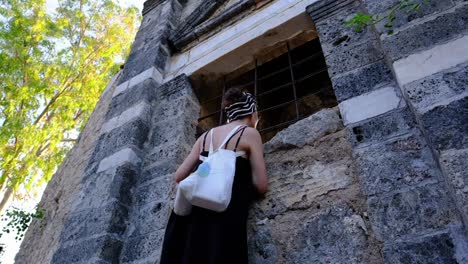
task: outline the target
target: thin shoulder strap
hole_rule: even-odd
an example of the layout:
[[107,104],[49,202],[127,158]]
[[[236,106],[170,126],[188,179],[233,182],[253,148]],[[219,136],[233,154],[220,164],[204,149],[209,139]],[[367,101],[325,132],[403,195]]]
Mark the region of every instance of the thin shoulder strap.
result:
[[238,130],[241,125],[236,126],[234,129],[233,128],[230,132],[219,146],[218,149],[218,150],[221,149],[230,138],[233,134],[235,134],[237,130]]
[[241,131],[241,132],[237,140],[234,150],[235,153],[237,150],[238,145],[242,136],[244,132],[247,127],[248,126],[246,126],[242,128]]
[[210,131],[206,131],[204,136],[202,148],[202,152],[206,151],[205,150],[205,144],[207,136],[209,132]]
[[213,130],[215,129],[211,129],[210,132],[210,143],[209,150],[209,154],[210,156],[213,152]]
[[234,138],[234,136],[240,132],[248,126],[244,126],[246,127],[242,127],[235,132],[229,139],[226,143],[224,147],[226,150],[227,148],[229,143],[232,138]]

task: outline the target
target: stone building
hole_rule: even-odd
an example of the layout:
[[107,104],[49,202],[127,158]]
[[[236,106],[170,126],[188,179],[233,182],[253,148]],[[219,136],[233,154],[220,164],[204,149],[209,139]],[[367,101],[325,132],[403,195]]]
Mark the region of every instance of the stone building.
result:
[[147,0],[144,6],[142,24],[124,68],[106,88],[78,142],[49,184],[40,204],[47,212],[46,219],[32,223],[16,259],[16,263],[158,263],[162,239],[174,192],[172,174],[187,154],[197,135],[224,121],[220,100],[223,91],[233,85],[242,85],[258,97],[262,119],[260,128],[265,144],[270,190],[265,199],[254,203],[249,221],[250,263],[468,263],[468,0],[427,0],[418,12],[399,15],[395,21],[394,35],[386,35],[383,23],[357,31],[342,24],[357,13],[385,14],[398,0]]

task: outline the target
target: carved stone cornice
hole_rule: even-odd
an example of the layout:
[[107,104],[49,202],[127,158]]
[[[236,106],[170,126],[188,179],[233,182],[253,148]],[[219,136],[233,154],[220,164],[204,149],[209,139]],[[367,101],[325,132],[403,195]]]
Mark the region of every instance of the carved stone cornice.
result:
[[152,10],[160,4],[167,0],[148,0],[144,2],[144,8],[143,6],[142,14],[143,16]]
[[184,23],[179,26],[169,38],[169,40],[175,50],[180,50],[185,46],[204,34],[212,30],[222,24],[228,21],[235,16],[255,5],[256,1],[254,0],[242,0],[234,4],[218,15],[208,20],[209,16],[213,14],[221,4],[227,0],[207,0],[198,7],[187,19]]
[[354,5],[359,3],[355,0],[322,0],[314,3],[307,7],[307,11],[310,15],[315,23],[330,17],[337,13]]

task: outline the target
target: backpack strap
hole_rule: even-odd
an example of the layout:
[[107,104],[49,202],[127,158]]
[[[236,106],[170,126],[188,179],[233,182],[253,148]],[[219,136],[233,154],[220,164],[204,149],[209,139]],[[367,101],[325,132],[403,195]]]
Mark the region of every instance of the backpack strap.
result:
[[207,136],[209,132],[210,131],[206,131],[204,136],[202,148],[202,152],[206,151],[205,150],[205,144]]
[[[247,126],[243,126],[245,127],[242,127],[235,132],[229,139],[226,143],[224,147],[226,150],[228,146],[231,139],[234,138],[235,135],[242,131],[241,136],[242,136],[243,131],[246,127],[247,129]],[[237,146],[239,142],[240,136],[236,144],[234,151],[236,151]]]
[[237,131],[241,125],[236,126],[234,129],[233,128],[223,141],[218,148],[218,150],[222,148],[226,143]]

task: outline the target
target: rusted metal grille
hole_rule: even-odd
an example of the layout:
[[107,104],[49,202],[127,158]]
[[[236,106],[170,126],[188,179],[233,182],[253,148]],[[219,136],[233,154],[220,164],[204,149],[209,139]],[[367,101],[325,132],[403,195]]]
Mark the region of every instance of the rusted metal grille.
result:
[[256,59],[254,69],[230,79],[229,76],[224,76],[218,95],[201,102],[201,107],[213,108],[213,104],[217,105],[213,111],[206,114],[199,118],[199,134],[216,125],[220,125],[226,122],[225,115],[222,110],[222,96],[231,86],[239,86],[255,95],[258,105],[260,120],[258,129],[262,135],[264,142],[270,139],[281,129],[324,108],[334,107],[338,104],[332,89],[323,54],[318,39],[315,39],[291,50],[289,44],[285,43],[283,48],[286,52],[272,60],[261,64]]

